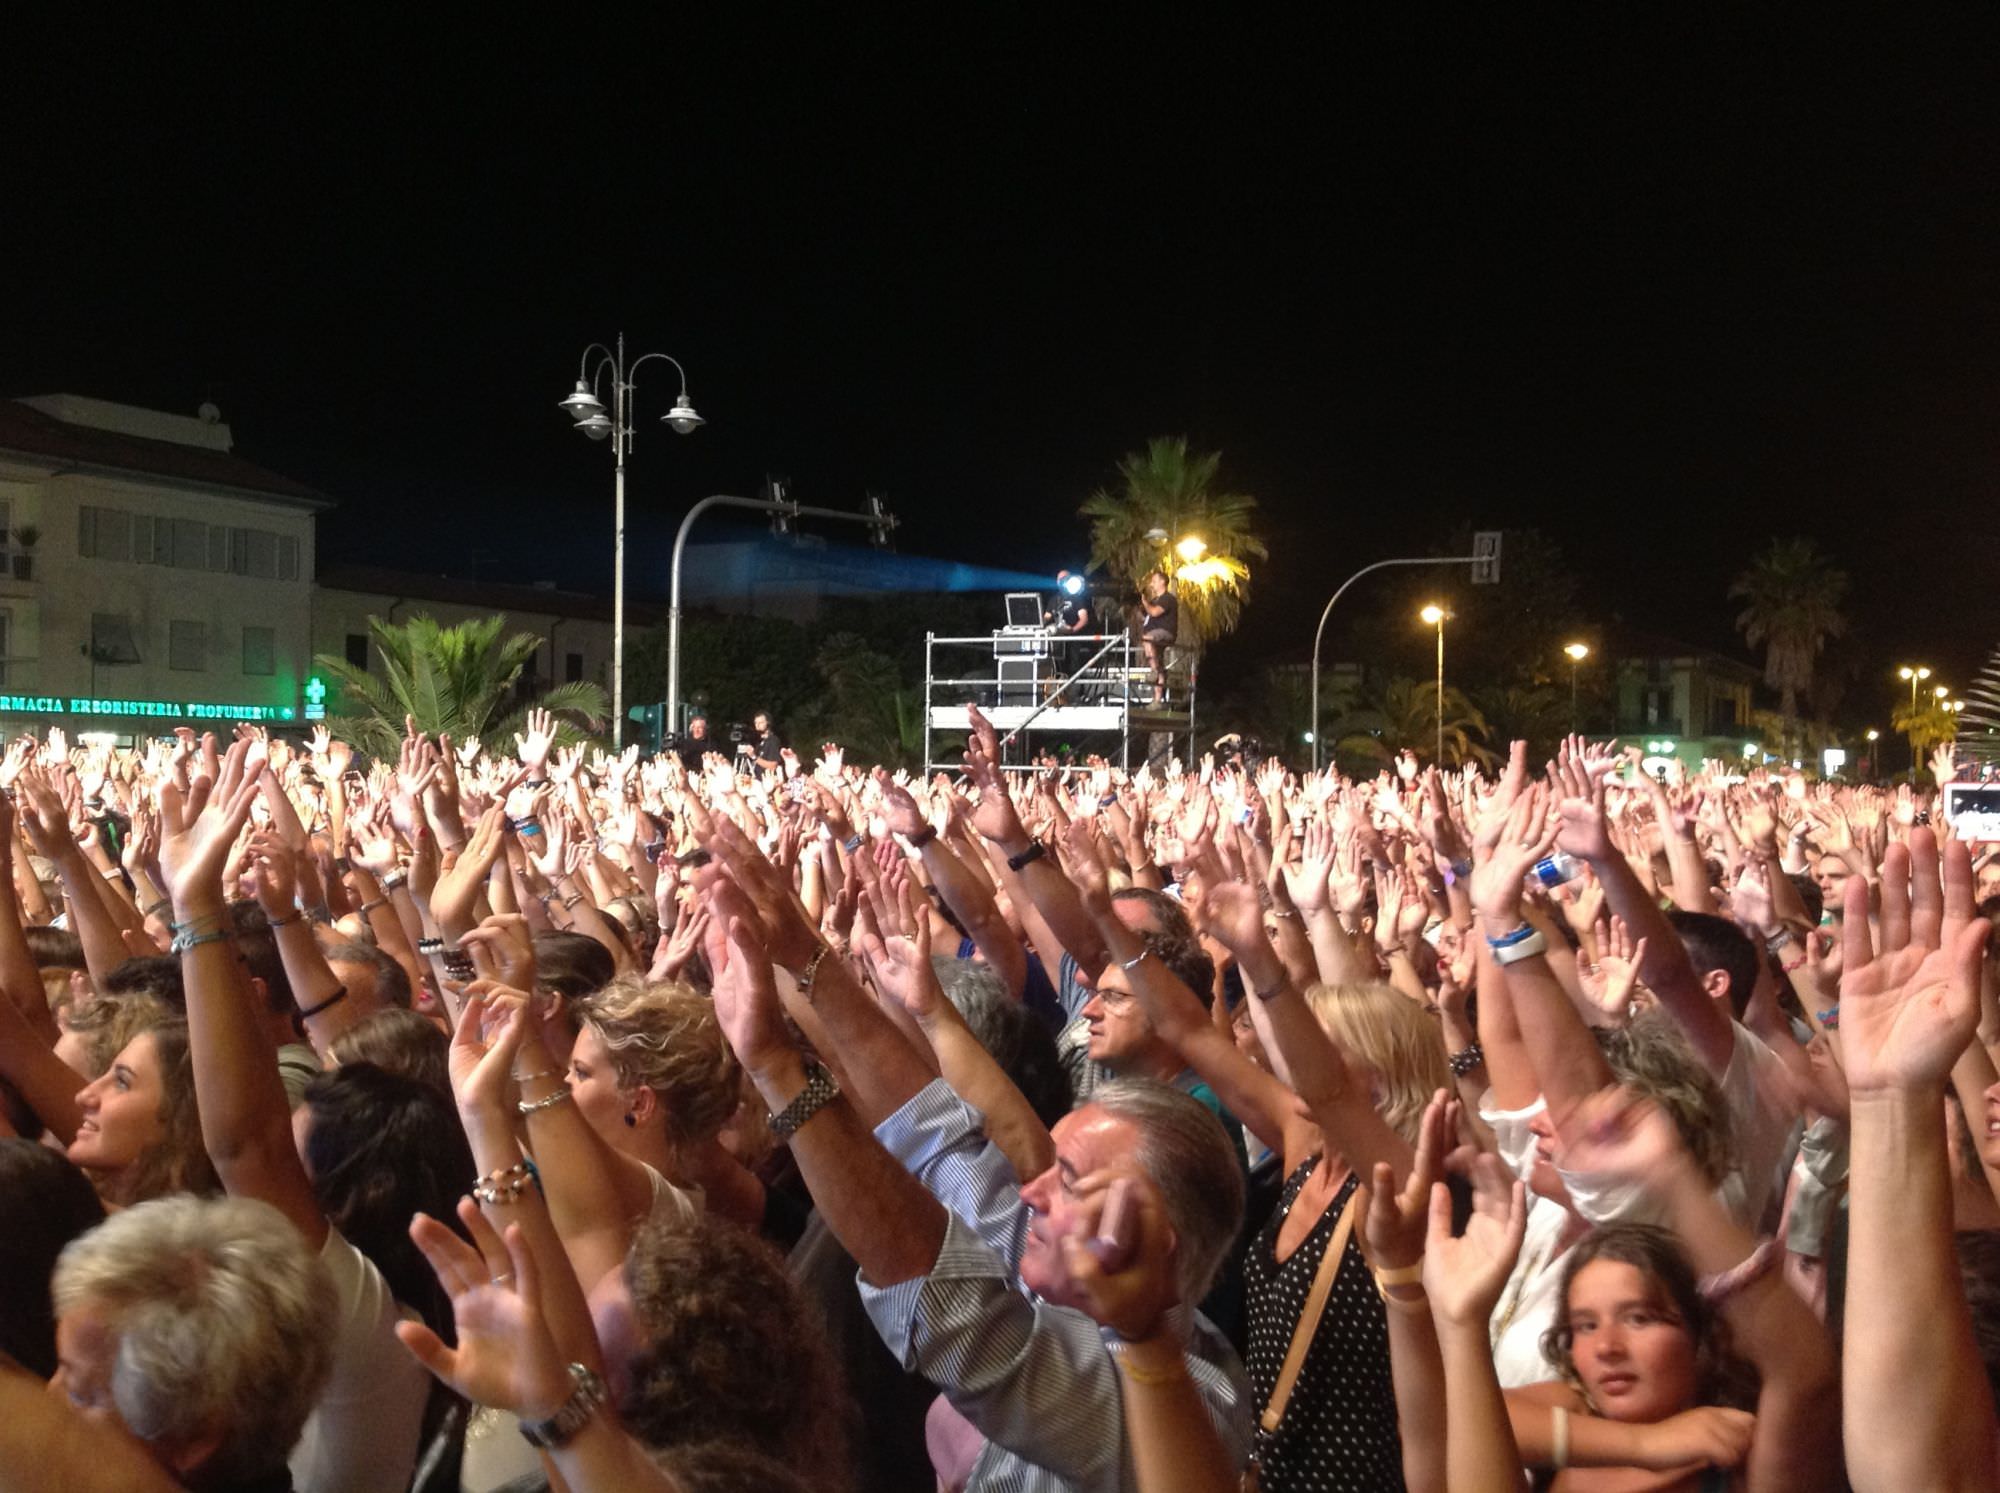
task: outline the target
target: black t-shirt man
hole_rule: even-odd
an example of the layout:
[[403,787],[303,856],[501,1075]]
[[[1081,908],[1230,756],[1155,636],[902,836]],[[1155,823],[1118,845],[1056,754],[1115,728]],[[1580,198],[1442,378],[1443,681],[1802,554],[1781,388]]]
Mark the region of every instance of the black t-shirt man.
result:
[[690,772],[700,772],[705,754],[716,751],[716,743],[709,737],[706,717],[696,716],[690,721],[687,733],[675,753]]

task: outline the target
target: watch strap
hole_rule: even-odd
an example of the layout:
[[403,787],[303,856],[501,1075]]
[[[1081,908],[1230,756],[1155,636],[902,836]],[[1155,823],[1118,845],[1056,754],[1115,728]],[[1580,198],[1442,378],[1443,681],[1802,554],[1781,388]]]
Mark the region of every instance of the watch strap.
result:
[[807,1081],[803,1089],[780,1111],[771,1117],[768,1128],[771,1134],[781,1140],[788,1140],[822,1108],[841,1094],[839,1083],[823,1064],[812,1063],[808,1065]]
[[540,1421],[520,1421],[519,1429],[524,1439],[537,1449],[561,1449],[578,1434],[607,1399],[606,1385],[600,1376],[580,1362],[567,1365],[573,1385],[571,1396],[554,1414]]

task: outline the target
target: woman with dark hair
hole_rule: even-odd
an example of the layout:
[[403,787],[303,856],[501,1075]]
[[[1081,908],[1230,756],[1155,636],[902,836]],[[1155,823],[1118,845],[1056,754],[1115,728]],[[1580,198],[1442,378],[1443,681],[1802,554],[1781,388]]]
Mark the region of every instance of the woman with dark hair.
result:
[[0,1139],[0,1215],[8,1224],[0,1233],[0,1352],[46,1380],[56,1370],[55,1322],[48,1283],[58,1256],[69,1242],[103,1221],[106,1211],[85,1174],[54,1151],[29,1139]]
[[[1622,1223],[1599,1228],[1573,1247],[1564,1268],[1559,1310],[1546,1347],[1563,1378],[1507,1393],[1510,1420],[1525,1465],[1556,1470],[1554,1490],[1581,1485],[1567,1467],[1620,1467],[1681,1474],[1662,1486],[1678,1493],[1840,1485],[1839,1408],[1831,1343],[1813,1314],[1781,1278],[1779,1241],[1757,1242],[1730,1217],[1660,1108],[1625,1092],[1610,1089],[1589,1100],[1582,1135],[1566,1147],[1562,1165],[1641,1184],[1664,1211],[1672,1229]],[[1705,1449],[1689,1461],[1685,1433],[1690,1416],[1704,1420]],[[1671,1434],[1674,1455],[1660,1454],[1665,1432]]]
[[420,1212],[448,1220],[476,1179],[475,1165],[449,1094],[421,1081],[359,1061],[317,1076],[308,1085],[293,1122],[299,1149],[329,1224],[378,1267],[397,1301],[416,1312],[427,1325],[448,1339],[452,1317],[449,1301],[409,1236],[409,1220]]
[[79,1117],[67,1158],[87,1172],[107,1206],[116,1208],[181,1192],[209,1195],[222,1189],[203,1143],[187,1022],[171,1018],[135,1035],[114,1057],[108,1070],[81,1090],[76,1098]]

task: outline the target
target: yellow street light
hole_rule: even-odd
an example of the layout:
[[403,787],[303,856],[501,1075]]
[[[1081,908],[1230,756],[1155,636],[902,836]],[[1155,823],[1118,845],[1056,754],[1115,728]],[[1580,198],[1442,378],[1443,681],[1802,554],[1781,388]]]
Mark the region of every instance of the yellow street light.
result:
[[1950,693],[1949,687],[1941,684],[1934,687],[1933,691],[1934,697],[1941,700],[1947,698]]
[[1439,625],[1445,620],[1446,614],[1444,609],[1434,604],[1424,606],[1420,613],[1420,619],[1428,625]]
[[1444,623],[1450,615],[1444,607],[1434,603],[1422,608],[1419,614],[1421,621],[1436,628],[1436,682],[1435,693],[1436,733],[1434,762],[1442,769],[1444,667]]
[[1175,546],[1175,550],[1181,559],[1191,564],[1201,559],[1207,548],[1204,540],[1195,535],[1189,535],[1180,539]]
[[1572,734],[1577,731],[1577,713],[1578,673],[1581,662],[1588,656],[1590,651],[1587,645],[1581,642],[1572,642],[1564,647],[1563,651],[1571,661],[1572,674],[1571,706],[1569,727]]
[[1866,740],[1872,743],[1879,739],[1879,730],[1871,728],[1866,733]]

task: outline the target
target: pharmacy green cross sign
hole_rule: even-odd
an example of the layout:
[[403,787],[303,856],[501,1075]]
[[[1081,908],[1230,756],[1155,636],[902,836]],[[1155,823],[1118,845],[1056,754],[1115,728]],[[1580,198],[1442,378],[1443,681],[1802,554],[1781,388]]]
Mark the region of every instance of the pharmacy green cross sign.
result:
[[306,703],[304,718],[308,720],[320,720],[324,718],[327,689],[322,679],[314,675],[307,680],[304,690]]

